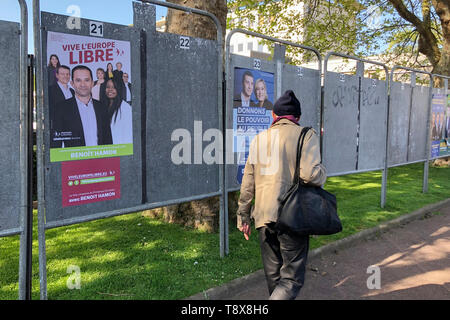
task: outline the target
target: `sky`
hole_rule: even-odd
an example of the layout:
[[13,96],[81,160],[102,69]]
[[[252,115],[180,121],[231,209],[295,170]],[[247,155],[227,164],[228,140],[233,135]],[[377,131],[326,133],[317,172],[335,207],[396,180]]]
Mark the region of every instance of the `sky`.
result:
[[[81,18],[91,19],[118,24],[129,25],[133,23],[133,17],[132,0],[44,0],[40,0],[41,11],[65,15],[73,15],[67,12],[68,8],[73,5],[79,6],[81,13]],[[20,22],[20,7],[17,0],[1,0],[0,20]],[[33,53],[34,49],[32,32],[33,28],[33,5],[32,0],[26,0],[28,8],[29,22],[29,53]],[[158,20],[167,13],[167,8],[160,6],[156,6],[156,16]]]
[[[125,25],[129,25],[133,23],[133,15],[132,4],[133,0],[40,0],[41,11],[45,11],[65,15],[71,15],[74,13],[68,11],[69,7],[73,5],[79,6],[81,13],[81,17],[83,18]],[[20,7],[17,0],[1,0],[0,15],[0,20],[5,20],[9,21],[20,22]],[[33,27],[32,0],[25,0],[28,6],[29,22],[29,53],[34,53],[33,36]],[[160,6],[156,6],[156,17],[158,21],[162,16],[166,16],[167,12],[167,8]],[[380,51],[387,49],[383,47]]]

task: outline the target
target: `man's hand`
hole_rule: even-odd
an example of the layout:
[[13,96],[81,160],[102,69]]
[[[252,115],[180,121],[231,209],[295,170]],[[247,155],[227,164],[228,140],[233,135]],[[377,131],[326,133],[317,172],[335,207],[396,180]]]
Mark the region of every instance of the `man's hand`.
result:
[[247,223],[243,223],[241,229],[240,227],[240,231],[244,233],[244,236],[246,240],[249,240],[249,237],[251,233],[251,229],[249,225]]

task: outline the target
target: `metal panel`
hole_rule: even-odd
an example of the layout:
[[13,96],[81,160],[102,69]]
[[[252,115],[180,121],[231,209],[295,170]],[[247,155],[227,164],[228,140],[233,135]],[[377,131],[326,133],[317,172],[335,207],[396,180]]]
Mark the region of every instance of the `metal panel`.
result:
[[315,129],[319,134],[320,130],[320,116],[321,94],[320,71],[306,68],[301,68],[291,65],[284,64],[283,68],[282,81],[282,93],[290,89],[294,91],[301,104],[302,114],[300,122],[300,126],[309,126]]
[[412,161],[425,160],[428,158],[426,153],[428,132],[427,131],[427,124],[429,109],[429,87],[421,86],[413,87],[412,98],[412,103],[411,112],[408,155],[408,162]]
[[0,174],[2,178],[2,182],[0,185],[0,236],[13,234],[21,232],[22,225],[20,215],[21,193],[20,154],[20,64],[20,28],[18,23],[0,21],[0,57],[0,74],[4,75],[0,79],[0,87],[3,91],[0,95],[0,106],[1,110],[0,125]]
[[397,82],[391,82],[389,116],[389,135],[388,146],[389,150],[388,157],[388,165],[390,166],[405,163],[408,161],[408,147],[409,125],[410,110],[412,90],[411,86],[408,84]]
[[[45,148],[45,177],[46,223],[58,222],[63,225],[66,221],[71,224],[77,221],[83,222],[83,218],[97,213],[106,212],[124,208],[136,206],[142,203],[141,140],[141,105],[137,103],[132,108],[133,116],[133,155],[120,157],[120,179],[121,195],[119,199],[62,208],[62,188],[61,163],[50,162],[49,149]],[[131,73],[133,85],[133,100],[140,102],[140,32],[135,28],[103,22],[104,38],[125,41],[130,41],[131,49]],[[75,29],[71,30],[67,28],[67,16],[65,16],[42,12],[42,25],[45,31],[49,31],[88,36],[90,35],[89,24],[90,20],[81,19],[81,29]],[[42,41],[44,84],[48,82],[46,69],[47,45],[47,32],[43,32]],[[44,111],[45,127],[49,129],[49,114],[47,107]],[[44,89],[44,105],[48,107],[48,90],[45,84]],[[50,140],[48,129],[44,133],[44,143],[48,144]]]
[[358,170],[379,169],[383,168],[385,155],[387,127],[387,106],[388,100],[386,88],[387,82],[373,79],[361,78],[360,110],[359,154],[358,155]]
[[[148,59],[147,86],[147,173],[146,177],[148,203],[175,199],[211,193],[219,190],[219,164],[206,164],[203,160],[203,150],[214,141],[203,141],[203,134],[209,129],[220,129],[220,121],[218,111],[218,50],[216,41],[194,38],[190,38],[190,45],[189,49],[180,48],[180,35],[155,32],[149,32],[147,40],[147,55]],[[190,153],[190,163],[176,164],[172,161],[172,151],[174,147],[185,140],[172,141],[172,135],[179,128],[189,135],[191,148]],[[218,146],[222,147],[222,142],[218,140]],[[219,155],[220,164],[223,156]]]
[[327,169],[328,175],[338,175],[336,174],[357,170],[357,148],[358,142],[357,138],[358,128],[359,77],[347,75],[331,72],[327,72],[325,76],[324,97],[323,126],[324,130],[323,139],[323,162]]

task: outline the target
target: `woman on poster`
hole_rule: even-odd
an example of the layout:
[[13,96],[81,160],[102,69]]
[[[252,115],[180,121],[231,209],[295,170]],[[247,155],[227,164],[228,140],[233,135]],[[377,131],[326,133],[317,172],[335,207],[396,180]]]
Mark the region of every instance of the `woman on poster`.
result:
[[[114,78],[113,67],[112,63],[108,63],[107,65],[105,77],[105,80],[113,79]],[[115,80],[117,80],[116,78]]]
[[123,100],[119,92],[119,87],[115,80],[110,79],[106,81],[106,93],[108,113],[112,137],[113,144],[129,144],[133,143],[132,116],[132,108],[127,102]]
[[98,68],[96,72],[97,79],[98,80],[94,82],[94,86],[92,90],[92,98],[99,101],[102,101],[105,94],[105,85],[103,85],[105,82],[105,73],[104,69],[100,68]]
[[273,109],[273,105],[268,99],[267,88],[266,84],[264,80],[260,78],[255,83],[255,87],[254,91],[257,102],[256,106],[259,107],[263,107],[267,110],[271,110]]
[[50,87],[56,85],[57,82],[56,73],[58,69],[61,65],[58,57],[56,54],[52,54],[50,57],[48,67],[48,86]]

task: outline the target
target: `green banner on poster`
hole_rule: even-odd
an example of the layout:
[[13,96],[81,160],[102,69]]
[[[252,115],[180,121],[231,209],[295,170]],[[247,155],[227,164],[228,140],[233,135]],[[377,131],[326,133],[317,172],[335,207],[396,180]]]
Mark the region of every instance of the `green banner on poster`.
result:
[[105,158],[118,157],[122,156],[133,155],[133,144],[123,144],[119,145],[108,145],[98,146],[82,147],[64,148],[50,149],[50,162],[56,162],[70,161],[81,160],[94,159]]

